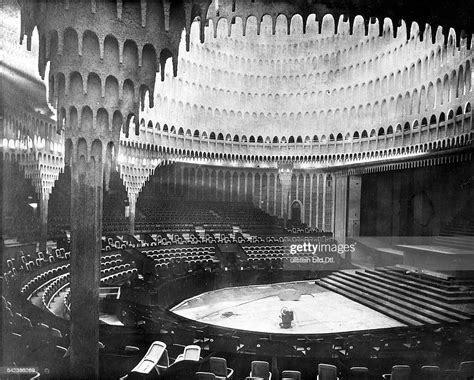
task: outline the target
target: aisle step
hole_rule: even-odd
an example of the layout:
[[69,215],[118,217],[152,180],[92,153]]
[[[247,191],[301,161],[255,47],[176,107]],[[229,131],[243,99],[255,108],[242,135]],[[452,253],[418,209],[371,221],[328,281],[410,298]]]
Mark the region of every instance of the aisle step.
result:
[[421,296],[428,297],[441,303],[448,304],[456,304],[460,303],[473,302],[473,298],[468,296],[454,295],[448,296],[444,295],[428,290],[422,289],[414,285],[407,284],[402,282],[397,279],[388,278],[382,273],[376,272],[369,270],[365,270],[364,272],[358,271],[356,273],[361,276],[368,278],[374,281],[392,286],[401,290],[416,292]]
[[333,274],[333,276],[345,278],[358,284],[380,292],[389,296],[394,297],[403,301],[408,300],[411,304],[429,311],[443,316],[449,319],[453,319],[456,321],[462,320],[466,321],[472,318],[463,313],[451,308],[445,303],[439,302],[429,297],[420,296],[411,292],[405,291],[395,286],[389,286],[378,282],[369,278],[362,277],[357,274],[351,275],[344,272],[337,272]]
[[380,304],[370,300],[365,297],[360,295],[353,292],[350,288],[336,284],[326,278],[320,280],[319,284],[325,288],[334,292],[342,295],[349,299],[359,303],[383,314],[404,324],[411,326],[423,326],[423,323],[403,313],[403,314],[397,310],[391,307]]
[[333,277],[332,275],[328,277],[333,281],[337,282],[344,286],[345,286],[354,291],[358,291],[375,302],[381,302],[390,304],[390,306],[401,312],[402,309],[404,313],[410,314],[412,318],[428,324],[447,323],[454,323],[459,321],[433,312],[432,312],[416,305],[409,301],[405,301],[398,298],[373,289],[365,285],[361,285],[357,284],[353,281],[341,278],[342,277]]

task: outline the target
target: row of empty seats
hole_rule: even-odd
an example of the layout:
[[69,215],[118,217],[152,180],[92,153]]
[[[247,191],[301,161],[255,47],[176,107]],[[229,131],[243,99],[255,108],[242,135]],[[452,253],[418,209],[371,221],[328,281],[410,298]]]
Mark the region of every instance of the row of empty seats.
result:
[[33,278],[26,283],[21,289],[21,293],[25,295],[27,298],[41,286],[45,285],[51,280],[69,271],[70,264],[69,263],[50,268],[45,271],[38,274]]

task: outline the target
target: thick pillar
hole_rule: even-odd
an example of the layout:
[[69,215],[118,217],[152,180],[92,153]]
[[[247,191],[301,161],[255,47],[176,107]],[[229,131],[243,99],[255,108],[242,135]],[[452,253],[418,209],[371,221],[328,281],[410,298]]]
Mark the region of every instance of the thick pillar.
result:
[[361,201],[361,192],[362,176],[350,176],[348,184],[348,202],[347,225],[347,237],[355,237],[360,236],[360,223]]
[[101,234],[102,228],[103,166],[100,153],[90,157],[81,154],[79,158],[73,160],[71,170],[71,310],[70,359],[70,370],[74,377],[92,379],[99,377],[98,343],[99,339],[99,293]]
[[326,202],[327,182],[327,176],[328,175],[324,174],[322,180],[323,178],[322,185],[322,215],[321,230],[326,231],[327,231],[326,226]]
[[289,208],[289,201],[288,201],[290,193],[293,172],[292,171],[293,167],[291,163],[286,162],[282,162],[278,164],[278,176],[281,183],[282,189],[281,193],[282,199],[284,228],[288,227],[287,226],[287,222],[289,213],[288,206]]
[[136,203],[136,197],[134,196],[132,196],[129,203],[129,232],[131,236],[135,235],[135,223]]
[[334,225],[333,235],[336,240],[340,243],[344,243],[346,237],[347,217],[348,195],[348,185],[349,177],[346,175],[338,175],[334,177],[335,183],[335,191],[334,202],[333,207],[334,211],[333,215],[334,219],[333,225]]
[[309,198],[309,227],[314,227],[313,216],[313,174],[310,174],[310,184],[309,191],[310,189]]
[[346,237],[360,236],[360,218],[361,196],[361,176],[353,176],[341,175],[335,177],[335,198],[333,207],[334,213],[334,230],[333,232],[336,239],[341,243],[345,243]]
[[[120,130],[125,123],[127,130],[133,117],[136,129],[140,118],[140,101],[148,100],[151,108],[153,104],[156,72],[161,71],[164,78],[165,59],[158,60],[154,53],[144,54],[146,45],[151,45],[153,52],[170,51],[175,76],[181,35],[185,25],[191,23],[191,14],[183,16],[182,7],[169,7],[169,31],[165,31],[163,9],[155,2],[139,1],[140,13],[122,8],[122,2],[90,2],[91,8],[84,2],[68,1],[66,6],[60,6],[55,2],[41,2],[41,6],[33,1],[21,1],[22,23],[20,40],[26,39],[29,48],[33,30],[38,30],[40,43],[38,66],[40,74],[44,76],[49,61],[49,83],[55,84],[50,90],[50,99],[58,113],[57,130],[65,132],[66,150],[74,153],[71,165],[71,302],[71,374],[77,378],[98,379],[98,301],[102,220],[102,188],[104,160],[100,153],[106,150],[115,152],[118,147]],[[119,99],[104,88],[104,73],[113,78],[114,82],[123,84]],[[109,51],[101,51],[104,27],[116,41]],[[117,48],[128,45],[130,39],[136,47],[144,47],[134,54],[133,49]],[[54,36],[60,32],[58,47],[47,50],[48,43],[54,44]],[[135,30],[144,31],[137,34],[126,32]],[[205,15],[208,9],[205,5],[202,10]],[[172,181],[176,189],[176,177]],[[156,20],[152,24],[145,20]]]
[[40,204],[39,210],[40,214],[40,231],[39,251],[46,252],[47,247],[48,233],[48,208],[49,194],[45,193],[41,193],[43,194],[39,194]]
[[283,183],[282,185],[282,194],[283,212],[283,216],[284,228],[288,227],[287,226],[287,222],[289,217],[289,208],[288,210],[289,204],[289,199],[290,187],[283,186]]

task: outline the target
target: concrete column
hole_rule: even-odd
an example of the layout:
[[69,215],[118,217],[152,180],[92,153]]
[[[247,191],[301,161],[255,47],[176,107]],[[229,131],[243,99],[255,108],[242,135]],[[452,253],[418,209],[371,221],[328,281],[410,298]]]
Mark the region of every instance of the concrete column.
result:
[[133,195],[132,194],[129,204],[129,232],[131,236],[135,235],[135,223],[136,205],[136,200],[137,196]]
[[281,190],[280,204],[279,205],[280,211],[280,215],[283,219],[285,214],[284,209],[284,198],[283,187]]
[[342,176],[335,176],[334,180],[335,184],[333,203],[333,224],[334,228],[333,231],[333,235],[339,243],[345,243],[347,222],[348,189],[348,178],[347,174]]
[[323,188],[322,201],[323,205],[322,210],[322,224],[321,229],[324,231],[326,231],[326,202],[327,182],[327,176],[325,173],[323,176]]
[[362,176],[350,176],[348,184],[348,202],[347,225],[347,237],[355,237],[360,236],[360,223],[361,201],[361,194]]
[[292,178],[292,171],[293,167],[292,164],[286,163],[281,163],[278,165],[279,171],[279,179],[281,183],[282,189],[282,202],[283,210],[282,214],[284,222],[284,227],[287,227],[289,201],[288,201],[290,194]]
[[320,184],[320,176],[321,175],[317,174],[316,179],[316,209],[315,222],[315,226],[318,228],[320,228],[319,224],[319,218],[320,200],[320,190],[319,192]]
[[43,194],[39,194],[40,208],[40,232],[41,230],[39,245],[39,251],[46,252],[47,247],[48,233],[48,208],[49,194],[45,193],[41,193]]
[[313,227],[313,211],[312,213],[313,207],[313,174],[310,174],[310,185],[309,204],[309,227]]
[[301,202],[302,202],[302,206],[301,219],[302,223],[305,223],[306,221],[306,215],[308,212],[308,210],[306,210],[306,195],[307,197],[306,190],[306,176],[304,173],[303,178],[303,196]]
[[[299,175],[297,175],[295,176],[296,180],[296,185],[295,198],[294,200],[302,200],[299,197]],[[293,201],[293,199],[291,200]]]
[[289,209],[288,211],[289,203],[290,189],[284,189],[282,186],[282,194],[283,212],[284,228],[286,228],[289,215]]
[[244,192],[245,202],[247,202],[248,198],[246,197],[248,197],[247,193],[248,179],[248,173],[246,172],[244,172],[245,177],[244,180]]
[[269,201],[270,195],[270,176],[271,175],[267,174],[266,179],[266,212],[269,213],[270,209],[269,204],[270,206],[270,199]]
[[276,174],[274,177],[274,195],[273,199],[274,207],[274,215],[278,215],[278,208],[277,199],[278,181],[278,177]]
[[330,213],[331,211],[330,219],[331,223],[330,230],[333,231],[334,231],[334,208],[336,192],[335,189],[335,180],[334,176],[331,176],[331,183],[330,181],[331,187],[331,193],[332,199]]
[[237,173],[237,193],[236,191],[237,199],[238,203],[241,200],[240,195],[241,178],[240,174],[242,173],[238,172]]
[[71,169],[71,307],[70,358],[70,371],[75,377],[91,379],[98,378],[99,361],[98,356],[99,326],[99,298],[101,237],[102,231],[103,165],[99,157],[88,160],[83,156],[79,159],[73,161]]

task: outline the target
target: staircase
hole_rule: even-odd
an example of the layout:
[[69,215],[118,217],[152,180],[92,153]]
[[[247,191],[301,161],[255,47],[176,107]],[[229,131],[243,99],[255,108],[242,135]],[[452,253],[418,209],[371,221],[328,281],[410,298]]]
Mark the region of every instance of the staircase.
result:
[[373,270],[337,271],[319,281],[319,285],[355,301],[409,326],[436,325],[444,323],[454,323],[470,321],[474,316],[474,280],[463,280],[423,279],[394,267]]

